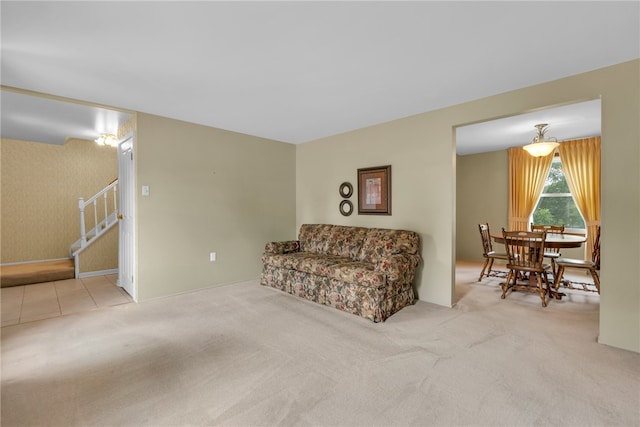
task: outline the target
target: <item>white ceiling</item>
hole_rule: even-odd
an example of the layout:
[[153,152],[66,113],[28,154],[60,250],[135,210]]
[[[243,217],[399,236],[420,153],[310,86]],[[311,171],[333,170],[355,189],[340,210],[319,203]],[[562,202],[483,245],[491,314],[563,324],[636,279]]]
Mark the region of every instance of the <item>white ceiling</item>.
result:
[[560,141],[601,135],[601,99],[596,99],[527,113],[470,125],[458,127],[456,133],[457,154],[466,155],[501,150],[530,143],[537,134],[536,124],[549,124],[545,137],[552,137]]
[[118,128],[127,121],[131,114],[116,110],[46,97],[16,92],[8,90],[3,90],[0,95],[1,111],[1,125],[2,137],[6,138],[61,145],[65,143],[67,139],[74,138],[93,140],[103,133],[117,135]]
[[[1,85],[126,110],[144,112],[287,142],[299,143],[588,71],[640,57],[640,2],[622,2],[455,2],[416,1],[338,2],[229,2],[211,1],[189,2],[1,2]],[[527,115],[505,119],[497,130],[484,125],[457,129],[459,154],[498,148],[483,146],[506,138],[507,147],[527,142],[535,135],[534,123],[550,123],[549,135],[564,139],[592,132],[578,125],[578,135],[563,136],[571,117],[599,117],[599,111],[567,108],[543,119]],[[17,104],[32,115],[17,116],[29,127],[50,128],[63,121],[59,115],[69,120],[69,132],[99,132],[85,123],[106,112],[73,103],[70,114],[62,103],[39,102],[32,108],[25,105],[34,99],[18,100],[2,90],[2,136],[9,130],[20,132],[19,121],[8,120]],[[588,121],[591,130],[601,126]]]

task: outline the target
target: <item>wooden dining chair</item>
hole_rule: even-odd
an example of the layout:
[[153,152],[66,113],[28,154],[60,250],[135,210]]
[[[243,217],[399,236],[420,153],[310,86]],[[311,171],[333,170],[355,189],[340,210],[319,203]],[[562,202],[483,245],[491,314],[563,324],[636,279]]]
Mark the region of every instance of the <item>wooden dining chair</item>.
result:
[[[540,232],[544,231],[548,234],[564,234],[565,229],[564,225],[557,226],[555,225],[550,225],[538,224],[530,223],[531,231]],[[557,258],[561,257],[561,253],[559,248],[552,248],[546,247],[544,257],[550,260],[551,264],[551,268],[555,279],[557,276],[557,269],[556,262]]]
[[563,277],[566,268],[575,268],[589,271],[593,279],[595,288],[596,287],[598,294],[600,293],[600,282],[598,273],[600,269],[600,226],[598,226],[596,230],[596,235],[593,247],[591,260],[583,260],[559,257],[561,258],[556,259],[556,264],[558,268],[557,274],[555,275],[554,286],[555,290],[558,289]]
[[[478,281],[481,281],[486,272],[486,277],[491,276],[493,264],[496,259],[506,261],[508,260],[506,253],[497,252],[493,250],[489,224],[487,223],[482,224],[478,224],[483,248],[483,256],[485,259]],[[494,270],[494,276],[496,275]]]
[[[544,231],[540,232],[518,231],[506,231],[503,227],[502,232],[508,259],[507,267],[509,271],[506,282],[502,284],[502,294],[501,298],[504,299],[509,290],[520,290],[537,293],[541,299],[543,308],[547,306],[547,294],[550,294],[551,289],[547,275],[550,269],[550,264],[543,263],[544,257],[544,249],[546,234]],[[525,281],[518,282],[519,277],[529,277]]]

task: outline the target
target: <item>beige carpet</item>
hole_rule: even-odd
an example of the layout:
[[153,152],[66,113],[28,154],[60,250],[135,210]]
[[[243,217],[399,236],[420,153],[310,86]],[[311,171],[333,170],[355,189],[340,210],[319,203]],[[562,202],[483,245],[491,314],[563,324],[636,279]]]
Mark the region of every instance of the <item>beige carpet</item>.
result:
[[497,278],[475,283],[480,266],[475,264],[457,269],[459,302],[453,310],[420,302],[399,312],[380,325],[258,285],[257,280],[146,302],[2,328],[2,426],[428,426],[525,426],[552,425],[575,426],[640,426],[640,354],[597,344],[599,295],[575,293],[542,309],[537,294],[514,293],[501,301]]
[[73,259],[51,261],[10,265],[0,267],[0,287],[6,287],[70,279],[75,277],[75,268]]

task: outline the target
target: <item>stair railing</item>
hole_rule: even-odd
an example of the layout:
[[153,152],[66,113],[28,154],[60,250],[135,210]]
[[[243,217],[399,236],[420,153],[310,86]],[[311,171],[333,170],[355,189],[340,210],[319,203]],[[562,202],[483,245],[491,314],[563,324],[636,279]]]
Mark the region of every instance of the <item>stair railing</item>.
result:
[[[70,246],[70,256],[75,256],[101,235],[110,229],[118,221],[117,214],[118,208],[117,201],[117,193],[118,181],[117,179],[92,197],[85,201],[82,197],[79,198],[78,205],[80,216],[80,238]],[[89,225],[90,229],[86,230]],[[86,214],[90,214],[89,218]]]

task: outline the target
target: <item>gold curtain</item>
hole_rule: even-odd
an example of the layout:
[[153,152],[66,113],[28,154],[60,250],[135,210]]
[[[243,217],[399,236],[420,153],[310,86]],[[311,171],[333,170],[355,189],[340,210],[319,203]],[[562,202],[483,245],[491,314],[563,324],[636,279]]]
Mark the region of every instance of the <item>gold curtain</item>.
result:
[[586,254],[585,258],[590,260],[597,228],[600,224],[601,167],[601,137],[588,138],[562,142],[559,147],[560,156],[563,166],[564,174],[577,206],[585,220],[587,231]]
[[537,201],[542,191],[552,163],[553,153],[543,157],[533,157],[521,147],[508,148],[509,168],[509,213],[508,211],[509,230],[529,230],[529,219]]

